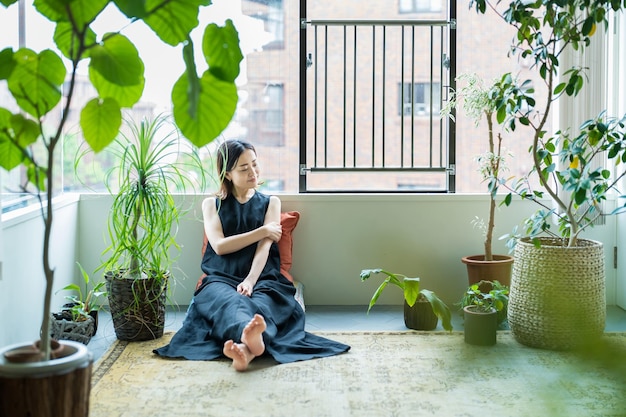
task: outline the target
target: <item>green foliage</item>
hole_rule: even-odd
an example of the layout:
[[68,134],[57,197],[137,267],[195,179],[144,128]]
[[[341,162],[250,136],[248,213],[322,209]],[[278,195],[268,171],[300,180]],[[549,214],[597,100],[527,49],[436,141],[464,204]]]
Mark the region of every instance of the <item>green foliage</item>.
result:
[[[506,206],[512,201],[511,193],[536,202],[543,208],[526,220],[523,233],[518,233],[516,228],[509,236],[508,246],[512,248],[517,240],[525,234],[538,245],[540,235],[546,234],[562,238],[570,246],[575,246],[578,237],[582,231],[592,226],[597,217],[626,211],[626,203],[611,213],[603,213],[601,204],[610,192],[622,196],[616,185],[626,174],[626,145],[625,128],[626,116],[618,117],[608,116],[604,110],[585,122],[574,132],[562,130],[551,135],[546,132],[546,124],[553,106],[563,96],[576,97],[583,89],[587,69],[575,66],[562,67],[564,51],[582,51],[589,46],[598,26],[607,26],[610,11],[622,12],[626,4],[615,0],[602,0],[591,2],[584,0],[548,0],[531,2],[515,0],[508,4],[500,16],[516,30],[511,52],[531,62],[531,68],[535,70],[547,86],[547,98],[541,105],[528,101],[528,108],[511,107],[502,102],[497,105],[498,123],[513,123],[517,121],[531,129],[533,136],[530,152],[533,158],[533,168],[529,174],[508,186],[510,193],[505,200]],[[493,7],[488,0],[470,0],[470,6],[480,14]],[[549,207],[541,202],[544,192],[554,201],[556,207]],[[597,166],[597,159],[614,164],[614,171]],[[551,219],[557,217],[558,231],[551,230]],[[541,189],[534,189],[531,177],[535,177]]]
[[[461,300],[458,304],[462,310],[465,306],[476,305],[479,312],[488,312],[494,310],[498,313],[498,325],[502,324],[507,319],[507,313],[509,288],[496,280],[494,281],[483,281],[469,286]],[[491,289],[488,293],[482,292],[481,287],[487,284]]]
[[434,292],[424,289],[420,290],[419,282],[421,278],[411,278],[401,274],[396,274],[380,269],[366,269],[361,271],[360,278],[362,282],[366,281],[371,275],[380,274],[386,275],[385,279],[373,294],[368,307],[368,314],[388,284],[392,284],[402,289],[406,303],[411,307],[417,302],[418,298],[424,298],[429,302],[436,316],[441,319],[443,328],[448,331],[452,331],[451,316],[449,308]]
[[145,119],[138,123],[131,120],[125,121],[129,131],[121,134],[107,151],[115,155],[118,165],[110,169],[105,176],[105,183],[110,193],[115,196],[110,212],[108,226],[110,245],[104,252],[109,256],[104,265],[106,271],[125,269],[130,276],[138,276],[147,271],[168,271],[171,263],[171,249],[179,249],[175,236],[182,209],[173,197],[172,192],[188,193],[204,186],[204,175],[192,175],[189,171],[202,173],[202,162],[195,147],[182,147],[178,131],[164,114],[151,120]]
[[89,285],[90,279],[89,275],[79,263],[77,264],[83,278],[84,284],[84,291],[78,284],[70,284],[58,291],[68,291],[73,292],[73,294],[65,296],[66,299],[70,300],[72,305],[69,309],[72,315],[72,320],[77,321],[81,321],[86,319],[92,311],[97,311],[101,306],[95,302],[100,297],[107,297],[107,292],[102,290],[106,284],[105,280],[98,282],[93,288],[89,289]]

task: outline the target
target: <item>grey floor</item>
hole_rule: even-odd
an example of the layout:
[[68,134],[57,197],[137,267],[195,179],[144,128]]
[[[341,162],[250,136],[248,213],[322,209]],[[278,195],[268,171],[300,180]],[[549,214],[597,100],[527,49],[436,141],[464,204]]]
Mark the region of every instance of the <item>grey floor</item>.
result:
[[[368,315],[366,306],[306,306],[306,330],[313,332],[318,331],[383,331],[406,330],[403,319],[402,306],[393,306],[375,305]],[[88,346],[92,352],[95,360],[101,357],[116,339],[115,333],[110,315],[105,309],[99,312],[99,321],[97,334],[93,337]],[[610,305],[607,309],[606,332],[626,331],[626,310]],[[166,313],[165,326],[166,330],[177,330],[181,327],[185,314],[186,306],[170,309]],[[455,330],[462,330],[463,326],[461,316],[453,313],[453,326]],[[439,322],[438,329],[443,330]]]

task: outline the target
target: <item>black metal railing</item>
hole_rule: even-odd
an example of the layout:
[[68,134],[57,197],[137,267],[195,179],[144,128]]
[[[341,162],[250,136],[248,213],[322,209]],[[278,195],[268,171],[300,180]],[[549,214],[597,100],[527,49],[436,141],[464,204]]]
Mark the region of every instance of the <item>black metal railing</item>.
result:
[[450,45],[453,22],[434,20],[419,21],[411,20],[302,20],[302,29],[306,51],[302,51],[301,96],[303,133],[305,137],[301,139],[301,191],[413,191],[446,192],[454,189],[454,151],[454,134],[450,135],[448,120],[440,117],[439,112],[451,86],[455,70]]

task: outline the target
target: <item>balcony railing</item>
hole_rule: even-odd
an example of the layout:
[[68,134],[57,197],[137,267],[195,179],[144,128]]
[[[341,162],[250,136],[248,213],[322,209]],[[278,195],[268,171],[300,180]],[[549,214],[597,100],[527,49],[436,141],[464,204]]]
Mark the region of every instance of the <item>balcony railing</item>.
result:
[[451,21],[425,20],[370,20],[366,21],[315,20],[303,22],[306,49],[302,58],[307,63],[301,77],[302,113],[301,164],[301,192],[322,191],[447,192],[454,191],[454,135],[448,127],[448,120],[440,118],[439,111],[448,94],[455,72],[451,34],[454,27]]

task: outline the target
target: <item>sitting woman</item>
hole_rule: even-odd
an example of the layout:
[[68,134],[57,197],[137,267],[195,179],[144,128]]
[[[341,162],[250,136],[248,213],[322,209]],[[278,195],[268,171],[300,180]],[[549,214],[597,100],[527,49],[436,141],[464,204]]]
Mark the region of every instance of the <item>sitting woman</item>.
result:
[[230,140],[221,144],[218,150],[216,163],[221,185],[218,195],[204,199],[202,206],[205,232],[209,243],[202,259],[202,269],[206,276],[195,294],[182,327],[174,336],[169,344],[154,351],[159,356],[195,360],[212,360],[224,355],[232,360],[235,370],[244,371],[253,359],[266,353],[281,363],[331,356],[348,351],[350,346],[306,332],[304,311],[294,297],[295,291],[293,284],[280,273],[280,260],[277,243],[282,233],[280,222],[281,204],[277,196],[267,196],[257,191],[259,170],[255,148],[251,144],[236,140]]

